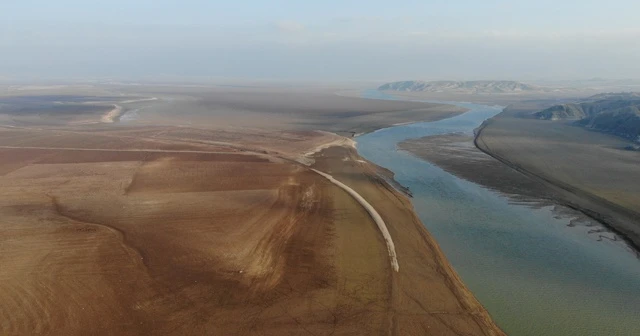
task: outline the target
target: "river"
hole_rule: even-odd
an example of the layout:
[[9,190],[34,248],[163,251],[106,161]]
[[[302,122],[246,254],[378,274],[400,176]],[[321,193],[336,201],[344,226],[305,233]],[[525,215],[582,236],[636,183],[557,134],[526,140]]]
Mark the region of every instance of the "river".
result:
[[[452,103],[470,109],[462,115],[434,122],[425,122],[391,127],[357,137],[358,151],[365,158],[394,172],[399,183],[410,188],[414,196],[412,201],[418,215],[445,252],[446,256],[467,285],[504,331],[513,336],[528,335],[607,335],[640,335],[640,259],[621,241],[599,240],[597,234],[590,234],[587,225],[569,226],[570,217],[561,215],[549,207],[540,209],[520,204],[512,204],[507,197],[473,183],[458,178],[427,162],[397,148],[397,144],[405,140],[424,136],[458,132],[470,133],[484,121],[500,112],[502,108],[468,103]],[[363,93],[363,98],[396,99],[392,96],[372,90]]]

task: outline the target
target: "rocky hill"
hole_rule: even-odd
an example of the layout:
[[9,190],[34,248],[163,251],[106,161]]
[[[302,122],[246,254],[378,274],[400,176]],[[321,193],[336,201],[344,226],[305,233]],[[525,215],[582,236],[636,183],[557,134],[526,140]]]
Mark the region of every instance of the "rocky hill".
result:
[[379,87],[378,90],[385,91],[424,92],[449,92],[477,94],[502,93],[518,93],[532,91],[540,91],[539,87],[514,81],[432,81],[428,82],[422,81],[399,81],[385,84]]
[[533,114],[537,119],[551,120],[576,120],[576,124],[593,129],[623,137],[631,140],[640,142],[640,94],[636,93],[609,93],[593,96],[578,102],[553,106]]

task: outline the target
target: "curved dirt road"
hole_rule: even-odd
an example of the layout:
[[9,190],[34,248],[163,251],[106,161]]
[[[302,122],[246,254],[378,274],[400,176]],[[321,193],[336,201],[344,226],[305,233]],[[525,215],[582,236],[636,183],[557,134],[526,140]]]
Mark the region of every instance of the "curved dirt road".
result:
[[399,266],[395,249],[395,246],[384,221],[377,211],[359,194],[355,190],[335,179],[330,175],[312,168],[310,168],[311,170],[327,179],[331,182],[347,192],[359,203],[363,206],[377,225],[382,234],[387,246],[392,267],[397,273],[399,270]]

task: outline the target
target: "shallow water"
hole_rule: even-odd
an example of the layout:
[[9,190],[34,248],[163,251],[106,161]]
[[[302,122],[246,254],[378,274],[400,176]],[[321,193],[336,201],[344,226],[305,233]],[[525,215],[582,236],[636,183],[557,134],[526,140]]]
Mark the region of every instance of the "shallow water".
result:
[[[454,132],[471,132],[485,120],[500,112],[502,108],[466,103],[454,103],[470,109],[466,114],[443,120],[391,127],[358,137],[358,151],[365,158],[394,172],[396,181],[410,188],[414,196],[412,202],[423,223],[434,236],[465,283],[490,313],[501,328],[510,335],[640,335],[640,260],[624,243],[598,239],[598,234],[587,233],[592,227],[568,226],[570,218],[548,208],[539,209],[510,203],[508,198],[470,182],[458,178],[429,163],[397,149],[397,144],[407,139]],[[366,98],[390,99],[394,97],[375,91],[368,91],[362,94]]]

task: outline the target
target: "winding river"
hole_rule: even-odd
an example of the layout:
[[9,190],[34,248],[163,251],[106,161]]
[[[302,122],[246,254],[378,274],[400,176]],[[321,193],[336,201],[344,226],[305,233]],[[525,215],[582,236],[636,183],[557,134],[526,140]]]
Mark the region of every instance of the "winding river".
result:
[[[513,336],[528,335],[607,335],[640,335],[640,260],[623,242],[598,239],[598,235],[587,233],[593,227],[568,225],[571,218],[562,216],[551,208],[536,209],[532,207],[510,203],[508,198],[478,185],[458,178],[427,162],[397,149],[397,144],[407,139],[456,132],[470,133],[484,121],[500,112],[502,108],[468,103],[452,103],[470,109],[467,113],[443,120],[391,127],[357,137],[359,153],[368,160],[393,171],[398,182],[410,188],[414,196],[412,202],[423,223],[436,239],[463,280],[504,331]],[[394,99],[394,97],[372,90],[363,93],[363,98]]]

